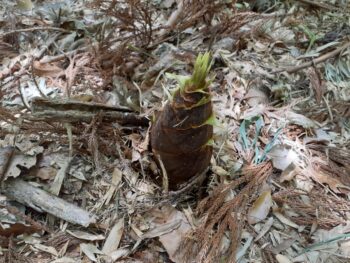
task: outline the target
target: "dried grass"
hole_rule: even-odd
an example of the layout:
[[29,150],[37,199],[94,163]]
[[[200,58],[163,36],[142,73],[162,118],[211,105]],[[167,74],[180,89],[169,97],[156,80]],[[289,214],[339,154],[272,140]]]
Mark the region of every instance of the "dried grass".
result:
[[[291,189],[281,190],[273,195],[273,200],[280,204],[288,205],[289,209],[299,214],[299,216],[293,217],[292,220],[298,224],[311,226],[312,224],[316,223],[320,228],[329,229],[338,225],[346,222],[346,213],[350,208],[350,203],[331,195],[327,194],[324,190],[316,189],[310,192],[306,192],[290,188]],[[305,203],[302,198],[303,195],[308,198],[310,202]]]
[[350,180],[349,176],[350,168],[350,150],[346,148],[341,148],[340,146],[336,147],[330,147],[324,144],[312,143],[306,145],[309,150],[311,155],[318,158],[312,158],[315,160],[311,163],[315,169],[332,178],[336,178],[345,185],[350,185]]
[[8,241],[8,249],[4,251],[3,256],[1,256],[0,261],[0,263],[30,263],[35,262],[30,259],[30,258],[22,256],[24,255],[20,253],[15,250],[16,245],[15,245],[13,241],[13,237],[10,237]]
[[[183,243],[181,248],[186,251],[184,259],[186,263],[186,260],[195,258],[195,262],[218,262],[218,258],[225,257],[228,262],[235,262],[236,250],[240,243],[241,232],[244,226],[247,212],[249,204],[256,198],[256,194],[261,185],[272,173],[272,167],[271,163],[265,163],[258,166],[252,167],[247,167],[243,169],[242,176],[226,185],[222,184],[213,190],[215,191],[200,203],[197,210],[198,216],[203,219],[198,227]],[[228,251],[221,251],[220,247],[222,238],[228,230],[230,245]],[[227,201],[228,195],[236,193],[231,200]]]
[[151,3],[151,1],[133,0],[126,0],[122,1],[112,0],[113,1],[105,0],[96,0],[93,5],[97,8],[103,13],[111,17],[114,17],[117,21],[115,29],[118,31],[119,35],[118,39],[131,39],[135,40],[135,44],[142,47],[147,46],[153,39],[153,25],[155,18],[155,9]]

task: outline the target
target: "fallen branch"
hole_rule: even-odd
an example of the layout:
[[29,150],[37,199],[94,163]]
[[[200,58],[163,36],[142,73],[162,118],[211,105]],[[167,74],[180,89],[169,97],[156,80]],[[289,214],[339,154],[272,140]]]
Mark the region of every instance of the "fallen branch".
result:
[[340,47],[313,60],[296,66],[288,67],[282,69],[278,69],[272,72],[273,74],[278,73],[284,72],[285,71],[289,73],[293,73],[299,70],[318,64],[327,60],[335,56],[340,53],[345,49],[349,47],[350,47],[350,42],[348,42],[346,43]]
[[39,212],[46,212],[54,216],[62,219],[68,222],[86,227],[87,227],[91,224],[96,223],[95,217],[85,210],[60,198],[55,196],[24,181],[19,179],[12,179],[4,182],[2,189],[2,193],[11,199],[30,207]]
[[95,115],[101,114],[103,119],[114,120],[122,124],[136,125],[141,126],[148,126],[149,121],[146,117],[136,114],[125,108],[109,106],[98,103],[90,103],[71,100],[49,100],[42,98],[37,98],[32,101],[32,115],[30,119],[36,121],[58,121],[69,122],[69,123],[82,121],[86,122],[90,122]]

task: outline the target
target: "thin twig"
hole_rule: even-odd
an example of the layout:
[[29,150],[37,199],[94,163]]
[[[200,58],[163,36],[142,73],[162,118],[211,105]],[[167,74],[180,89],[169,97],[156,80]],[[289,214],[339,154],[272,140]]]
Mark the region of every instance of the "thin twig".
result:
[[53,56],[47,56],[43,57],[40,61],[40,63],[44,64],[45,63],[49,63],[58,61],[68,57],[73,56],[79,52],[83,52],[88,50],[88,47],[81,47],[83,48],[78,48],[78,49],[67,52],[64,53],[59,55]]
[[12,34],[24,32],[40,31],[45,30],[51,30],[58,31],[66,33],[72,32],[70,31],[62,28],[52,27],[31,27],[33,28],[18,29],[7,32],[0,34],[0,38],[5,37]]
[[312,61],[307,62],[300,65],[289,67],[284,68],[282,69],[278,69],[272,72],[272,74],[280,73],[285,71],[289,73],[293,73],[302,69],[318,64],[327,60],[337,55],[347,48],[350,47],[350,41],[340,47],[315,59]]
[[163,184],[163,189],[165,193],[168,193],[169,191],[169,182],[167,173],[164,165],[162,161],[161,156],[157,154],[156,156],[158,160],[161,167],[163,178],[162,182]]
[[308,5],[313,6],[320,8],[326,9],[330,11],[338,11],[341,9],[337,7],[336,7],[323,3],[319,3],[319,1],[303,0],[296,0],[298,1]]

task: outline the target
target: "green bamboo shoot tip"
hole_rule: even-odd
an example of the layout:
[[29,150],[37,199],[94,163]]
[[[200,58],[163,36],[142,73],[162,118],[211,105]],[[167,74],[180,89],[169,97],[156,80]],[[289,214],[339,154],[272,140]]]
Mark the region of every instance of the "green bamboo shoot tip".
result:
[[190,87],[186,87],[189,91],[203,89],[207,87],[206,83],[206,79],[210,70],[211,66],[210,54],[211,53],[207,52],[204,54],[199,54],[196,60],[194,67],[194,71],[192,76],[190,80]]

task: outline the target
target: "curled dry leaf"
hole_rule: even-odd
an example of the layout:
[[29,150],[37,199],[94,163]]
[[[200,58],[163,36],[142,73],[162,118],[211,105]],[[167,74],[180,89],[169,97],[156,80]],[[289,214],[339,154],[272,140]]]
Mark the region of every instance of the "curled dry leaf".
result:
[[128,255],[130,252],[130,250],[126,248],[120,248],[115,251],[114,251],[109,255],[111,259],[113,262],[117,262],[117,260]]
[[97,206],[99,208],[100,208],[105,204],[109,204],[109,203],[119,186],[121,182],[122,178],[122,172],[119,168],[115,167],[113,171],[112,178],[112,183],[110,186],[110,187],[100,202]]
[[281,145],[275,145],[268,154],[268,156],[272,161],[274,168],[276,168],[283,171],[292,163],[297,161],[298,157],[297,153],[289,147],[285,145],[279,144]]
[[215,165],[213,165],[211,169],[213,172],[214,173],[220,176],[228,176],[229,174],[226,170],[219,166]]
[[263,226],[260,231],[256,237],[254,241],[256,242],[257,241],[261,238],[269,231],[272,226],[274,222],[274,221],[273,217],[270,217]]

